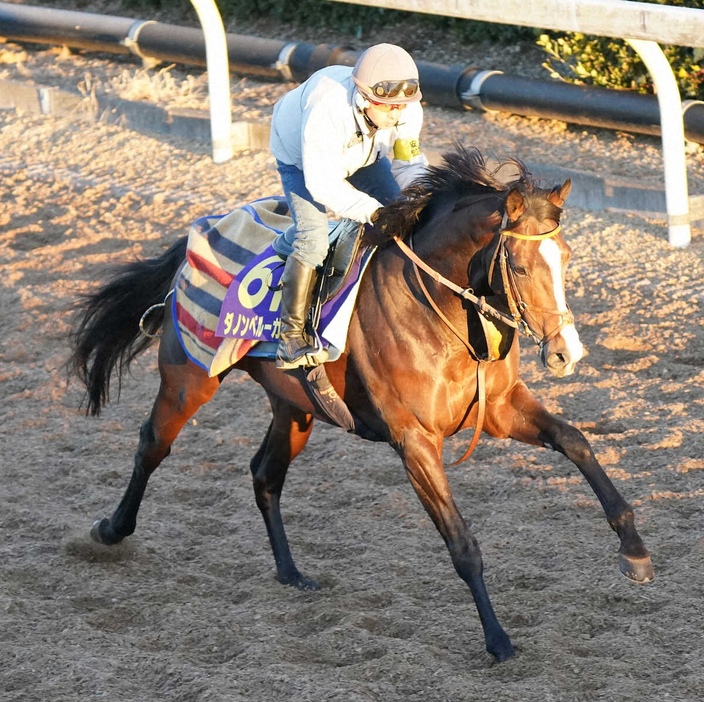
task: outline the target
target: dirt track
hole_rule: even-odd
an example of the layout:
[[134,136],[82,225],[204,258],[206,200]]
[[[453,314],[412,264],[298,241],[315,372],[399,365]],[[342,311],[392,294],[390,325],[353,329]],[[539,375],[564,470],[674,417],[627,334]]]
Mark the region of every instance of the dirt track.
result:
[[[701,640],[704,569],[704,245],[700,232],[686,251],[668,247],[664,223],[622,213],[589,213],[567,207],[564,227],[575,254],[568,281],[571,303],[588,353],[575,376],[557,382],[545,377],[532,349],[524,347],[524,376],[548,407],[583,429],[608,473],[636,509],[639,528],[652,552],[658,579],[649,586],[635,586],[617,573],[617,542],[589,488],[566,461],[553,453],[483,439],[470,462],[450,473],[455,497],[483,547],[487,582],[500,618],[520,651],[514,660],[495,666],[484,651],[481,630],[468,591],[455,575],[440,538],[412,492],[394,452],[320,425],[290,473],[283,505],[292,546],[301,569],[324,585],[319,593],[302,593],[276,584],[266,533],[253,500],[248,464],[266,429],[269,414],[263,392],[244,376],[230,377],[215,400],[188,426],[148,488],[137,533],[117,548],[97,548],[87,538],[91,521],[114,510],[128,478],[139,429],[156,391],[155,354],[148,353],[100,420],[82,416],[80,387],[65,382],[67,308],[112,263],[160,252],[196,218],[280,189],[268,154],[248,152],[221,166],[212,165],[207,147],[144,136],[109,127],[0,111],[0,320],[5,333],[0,361],[0,496],[0,700],[17,701],[151,700],[435,702],[463,701],[701,700],[704,680]],[[657,141],[507,117],[450,114],[431,109],[425,144],[441,150],[454,135],[501,155],[575,166],[592,157],[604,172],[627,176],[630,166],[655,181],[660,178]],[[447,458],[458,456],[469,438],[449,441]],[[691,156],[696,185],[702,153]]]

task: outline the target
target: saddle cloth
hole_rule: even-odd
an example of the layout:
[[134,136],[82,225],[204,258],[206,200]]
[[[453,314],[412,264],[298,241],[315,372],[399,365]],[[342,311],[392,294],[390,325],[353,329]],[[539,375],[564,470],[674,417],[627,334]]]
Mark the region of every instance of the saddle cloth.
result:
[[[173,310],[180,342],[189,359],[215,376],[227,369],[248,353],[274,358],[278,336],[280,291],[277,286],[285,263],[270,246],[275,238],[292,223],[285,199],[279,196],[257,200],[228,214],[202,217],[193,223],[189,232],[185,264],[177,276],[173,296]],[[372,250],[366,250],[357,258],[339,292],[322,306],[319,330],[321,340],[330,353],[330,360],[337,358],[345,346],[347,331],[361,275],[371,255]]]

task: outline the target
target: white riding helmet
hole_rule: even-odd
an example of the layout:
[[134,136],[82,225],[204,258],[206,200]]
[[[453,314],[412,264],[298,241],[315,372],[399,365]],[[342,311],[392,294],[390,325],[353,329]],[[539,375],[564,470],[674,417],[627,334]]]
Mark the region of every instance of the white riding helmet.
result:
[[393,104],[411,103],[420,100],[422,96],[419,86],[418,68],[409,53],[399,46],[384,43],[370,47],[361,54],[354,67],[352,74],[353,81],[364,97],[378,103]]

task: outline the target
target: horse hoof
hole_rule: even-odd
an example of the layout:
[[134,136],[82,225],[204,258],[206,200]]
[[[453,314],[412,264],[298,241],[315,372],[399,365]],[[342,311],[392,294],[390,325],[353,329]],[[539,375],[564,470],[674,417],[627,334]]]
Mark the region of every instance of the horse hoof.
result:
[[305,591],[316,591],[320,590],[320,585],[314,580],[302,577],[299,581],[293,584],[299,589]]
[[108,521],[105,519],[99,519],[93,522],[90,532],[91,539],[95,542],[101,544],[105,544],[105,542],[102,538],[100,531],[101,523]]
[[118,543],[123,539],[111,539],[106,536],[106,531],[109,527],[109,519],[105,518],[94,521],[90,531],[90,535],[93,541],[102,545],[111,546]]
[[619,565],[621,573],[631,580],[640,583],[647,583],[652,581],[655,576],[650,557],[648,556],[637,558],[627,556],[623,554],[619,554]]
[[515,655],[515,649],[510,643],[507,649],[492,653],[497,663],[501,663],[507,661]]
[[491,641],[487,641],[486,649],[495,659],[499,663],[504,662],[515,655],[516,652],[507,634],[503,631],[503,636],[497,638]]
[[320,585],[314,580],[304,577],[299,573],[294,574],[294,575],[279,577],[279,582],[283,584],[291,586],[303,591],[316,591],[320,590]]

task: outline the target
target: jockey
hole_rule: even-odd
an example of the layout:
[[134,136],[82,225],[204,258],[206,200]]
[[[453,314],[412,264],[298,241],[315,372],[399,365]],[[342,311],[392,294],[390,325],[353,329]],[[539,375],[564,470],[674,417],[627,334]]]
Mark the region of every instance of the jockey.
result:
[[315,364],[314,354],[320,351],[305,333],[305,323],[317,277],[317,268],[322,265],[328,250],[328,210],[339,217],[371,224],[378,209],[399,197],[402,189],[424,171],[429,163],[418,147],[423,118],[417,65],[403,48],[389,44],[378,44],[363,52],[354,67],[330,66],[320,70],[277,102],[273,112],[270,143],[294,223],[274,241],[274,248],[286,261],[282,277],[281,334],[275,366],[285,368]]

